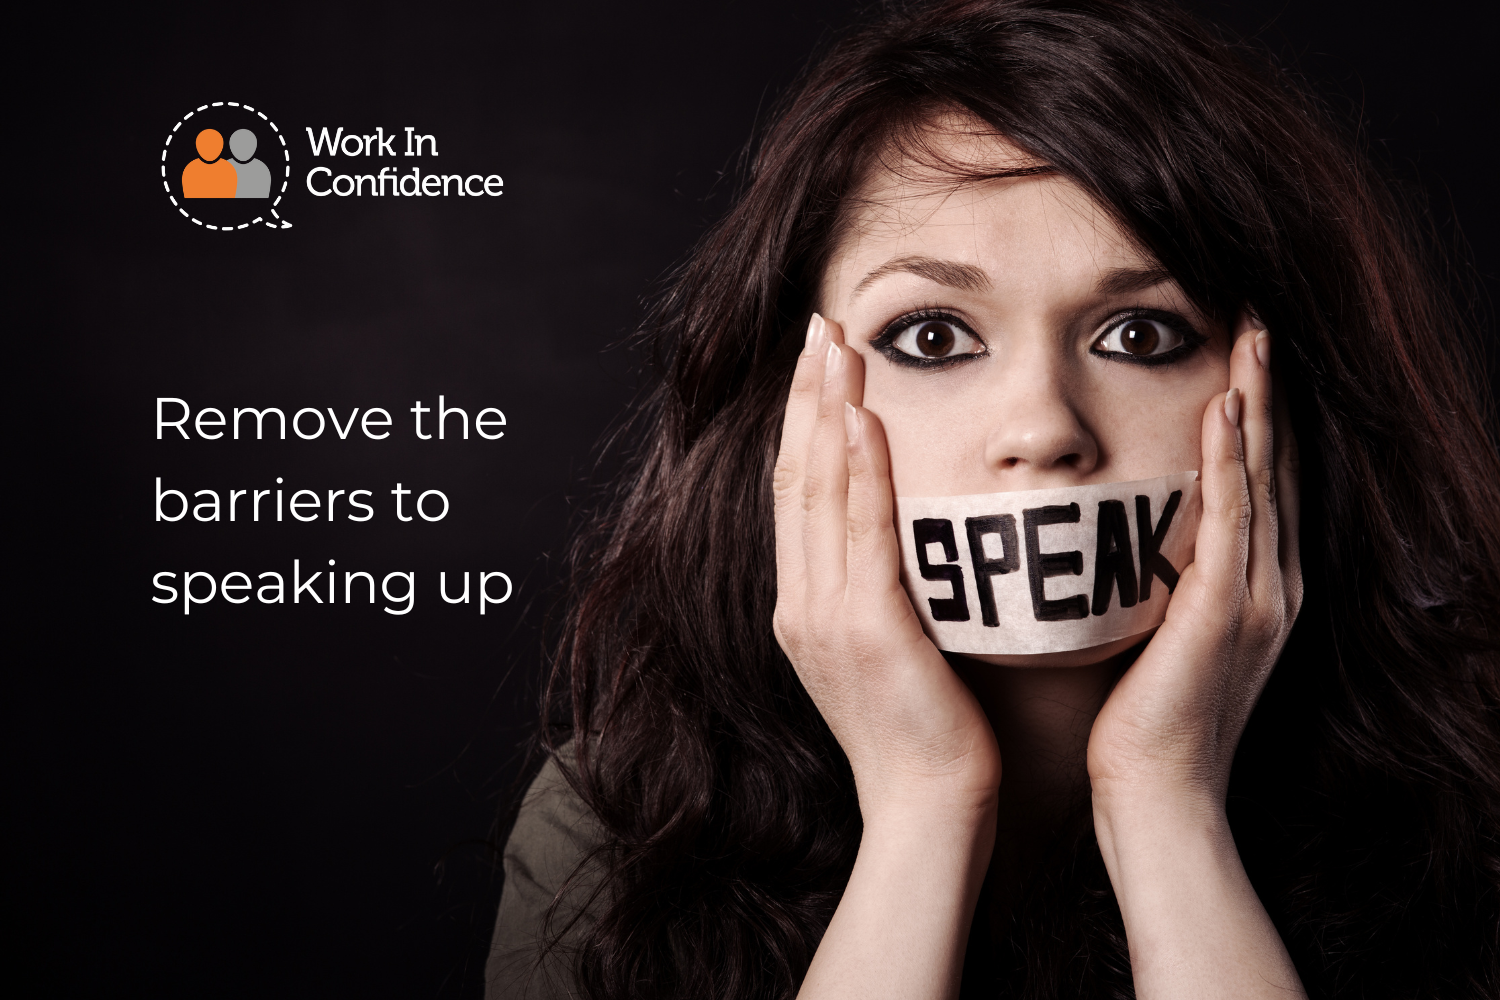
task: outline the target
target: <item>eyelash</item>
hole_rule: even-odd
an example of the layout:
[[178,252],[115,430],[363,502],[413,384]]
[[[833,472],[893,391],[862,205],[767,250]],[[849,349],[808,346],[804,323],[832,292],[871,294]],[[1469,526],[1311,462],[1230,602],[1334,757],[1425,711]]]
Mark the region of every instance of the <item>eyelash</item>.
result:
[[961,354],[943,358],[918,358],[894,347],[894,343],[901,333],[910,327],[924,322],[937,321],[949,323],[962,330],[983,346],[985,342],[968,325],[950,312],[935,308],[927,308],[904,314],[893,321],[876,337],[871,341],[871,347],[880,353],[891,363],[929,372],[945,369],[976,359],[989,356],[987,344],[981,352]]
[[[871,347],[892,363],[929,372],[935,372],[987,356],[991,353],[982,338],[965,323],[950,312],[937,308],[925,308],[899,316],[871,341]],[[1131,308],[1116,313],[1105,322],[1091,341],[1090,354],[1105,360],[1148,367],[1154,367],[1176,363],[1206,343],[1206,338],[1196,330],[1180,315],[1148,308]],[[918,358],[894,347],[894,342],[902,332],[914,325],[931,321],[939,321],[954,324],[985,347],[982,351],[941,358]],[[1184,340],[1181,345],[1161,355],[1145,356],[1095,350],[1092,345],[1113,329],[1134,319],[1145,319],[1157,321],[1177,332]]]
[[[1132,308],[1117,313],[1104,323],[1091,344],[1090,354],[1105,360],[1148,367],[1172,364],[1182,359],[1203,345],[1207,339],[1178,314],[1147,308]],[[1092,345],[1114,329],[1134,319],[1153,320],[1167,326],[1182,337],[1183,343],[1164,354],[1143,356],[1114,352],[1096,351]]]

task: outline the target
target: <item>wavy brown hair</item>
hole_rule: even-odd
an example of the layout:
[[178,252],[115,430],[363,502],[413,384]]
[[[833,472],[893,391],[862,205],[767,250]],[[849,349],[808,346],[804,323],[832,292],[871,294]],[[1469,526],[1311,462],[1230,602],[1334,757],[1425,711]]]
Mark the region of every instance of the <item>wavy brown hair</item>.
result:
[[[1500,680],[1500,476],[1472,329],[1431,266],[1431,226],[1380,178],[1344,130],[1284,72],[1173,7],[1148,0],[966,0],[894,7],[831,48],[788,97],[755,148],[739,200],[675,273],[641,327],[661,377],[620,440],[635,443],[628,471],[576,541],[568,604],[544,705],[544,745],[575,741],[570,780],[607,832],[593,859],[604,873],[575,974],[590,997],[792,997],[847,881],[862,830],[849,764],[771,634],[775,591],[771,478],[790,375],[849,194],[884,153],[916,141],[924,125],[952,111],[976,120],[1084,188],[1211,315],[1225,320],[1249,302],[1278,337],[1277,366],[1301,446],[1306,605],[1242,741],[1229,789],[1229,815],[1247,869],[1313,996],[1493,997],[1500,994]],[[1132,996],[1123,927],[1085,815],[1008,926],[975,918],[964,994]]]

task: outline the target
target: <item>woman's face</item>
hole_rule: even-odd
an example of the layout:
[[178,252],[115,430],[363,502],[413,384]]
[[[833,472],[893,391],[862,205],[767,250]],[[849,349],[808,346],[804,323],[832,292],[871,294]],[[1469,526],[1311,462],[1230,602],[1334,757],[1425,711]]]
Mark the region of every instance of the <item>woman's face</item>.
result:
[[[954,185],[950,177],[908,165],[900,173],[882,172],[860,191],[862,206],[824,277],[820,311],[838,324],[866,367],[863,405],[881,419],[888,440],[896,495],[937,496],[1000,492],[1144,479],[1200,468],[1200,427],[1208,400],[1228,387],[1229,332],[1197,311],[1171,277],[1127,240],[1119,228],[1074,182],[1049,174]],[[952,139],[946,154],[1007,168],[1034,164],[1000,139]]]
[[[949,175],[907,164],[897,172],[882,171],[861,189],[858,211],[824,277],[819,311],[839,323],[865,368],[863,405],[881,420],[888,441],[894,490],[897,496],[941,496],[1013,491],[1146,479],[1201,467],[1201,424],[1208,401],[1228,388],[1229,332],[1197,311],[1175,282],[1127,239],[1119,228],[1076,184],[1053,173],[957,185]],[[996,138],[947,139],[947,157],[1006,169],[1036,164]],[[1120,650],[1111,647],[1047,661],[1091,662]]]

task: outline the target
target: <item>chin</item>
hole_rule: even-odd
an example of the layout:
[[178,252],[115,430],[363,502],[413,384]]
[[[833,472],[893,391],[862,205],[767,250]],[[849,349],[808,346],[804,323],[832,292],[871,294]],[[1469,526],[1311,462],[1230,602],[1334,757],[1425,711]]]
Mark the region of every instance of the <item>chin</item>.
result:
[[1120,655],[1147,641],[1156,632],[1154,628],[1145,632],[1113,641],[1102,645],[1066,651],[1032,654],[983,654],[977,653],[949,654],[967,659],[997,666],[1027,668],[1062,668],[1092,666]]

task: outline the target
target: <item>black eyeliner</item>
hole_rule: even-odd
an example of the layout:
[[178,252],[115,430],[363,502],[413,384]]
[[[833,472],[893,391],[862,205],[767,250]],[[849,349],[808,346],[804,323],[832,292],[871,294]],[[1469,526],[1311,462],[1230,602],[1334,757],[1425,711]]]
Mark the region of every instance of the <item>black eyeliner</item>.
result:
[[[893,364],[931,372],[948,369],[971,360],[989,356],[989,351],[983,340],[963,321],[950,312],[939,309],[922,309],[904,314],[887,325],[882,332],[870,341],[870,346]],[[934,321],[948,323],[963,331],[983,347],[982,351],[954,355],[943,358],[920,358],[894,347],[894,342],[900,334],[914,325]]]
[[[1123,352],[1096,350],[1091,343],[1090,354],[1106,360],[1147,367],[1155,367],[1177,363],[1207,343],[1207,338],[1195,329],[1179,314],[1147,308],[1136,308],[1122,311],[1111,317],[1101,328],[1106,333],[1134,319],[1153,320],[1167,326],[1183,338],[1183,344],[1161,355],[1133,355]],[[1094,336],[1093,343],[1097,343],[1103,334]]]

